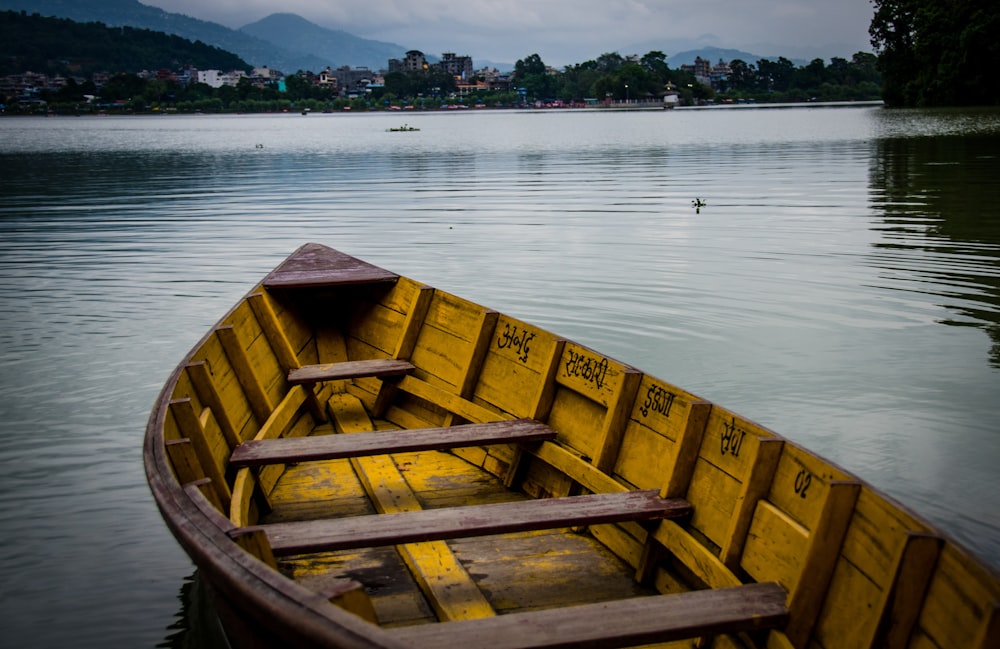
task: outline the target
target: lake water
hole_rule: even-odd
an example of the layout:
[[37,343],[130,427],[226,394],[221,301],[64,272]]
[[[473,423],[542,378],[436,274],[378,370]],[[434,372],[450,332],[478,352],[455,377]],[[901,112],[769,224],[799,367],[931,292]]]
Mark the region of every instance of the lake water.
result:
[[[878,107],[790,108],[624,112],[479,112],[415,114],[54,118],[0,119],[0,533],[0,595],[5,647],[146,647],[196,643],[177,619],[193,568],[164,526],[146,487],[140,451],[147,414],[162,383],[181,357],[234,301],[304,241],[321,242],[567,336],[745,415],[830,459],[898,499],[998,567],[1000,560],[1000,111],[890,111]],[[406,120],[420,132],[388,133]]]

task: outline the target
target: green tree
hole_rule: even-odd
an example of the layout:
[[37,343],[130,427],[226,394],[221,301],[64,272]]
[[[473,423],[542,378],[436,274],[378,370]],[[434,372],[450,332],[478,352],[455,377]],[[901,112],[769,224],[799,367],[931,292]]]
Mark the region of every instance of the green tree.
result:
[[557,94],[558,86],[556,79],[548,73],[547,68],[538,53],[531,55],[525,59],[516,61],[513,77],[515,83],[526,88],[529,98],[540,99],[554,98]]
[[747,92],[753,91],[756,86],[756,70],[753,64],[749,64],[741,59],[734,59],[730,64],[731,71],[729,77],[731,89]]
[[603,53],[596,61],[596,66],[599,71],[606,73],[612,73],[617,71],[625,63],[625,59],[617,52]]
[[515,63],[514,76],[519,78],[523,78],[532,75],[546,74],[546,66],[539,55],[536,53],[530,55],[524,59],[519,60]]
[[642,57],[640,61],[643,68],[653,75],[656,75],[657,79],[663,81],[669,74],[669,67],[666,61],[667,55],[660,51],[655,50],[649,52]]
[[883,98],[890,106],[915,106],[1000,104],[1000,86],[993,81],[1000,62],[1000,9],[994,0],[872,0],[875,11],[869,29],[872,44],[878,56],[878,68],[881,73]]
[[131,100],[132,98],[141,96],[145,90],[146,82],[141,78],[133,74],[120,74],[115,76],[106,83],[100,91],[101,98],[107,102]]

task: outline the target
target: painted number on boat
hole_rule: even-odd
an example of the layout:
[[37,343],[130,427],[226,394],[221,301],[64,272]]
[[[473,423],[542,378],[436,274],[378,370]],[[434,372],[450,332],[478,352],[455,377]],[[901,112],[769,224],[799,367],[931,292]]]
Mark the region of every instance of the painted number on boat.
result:
[[730,422],[724,424],[724,432],[721,437],[721,455],[725,456],[728,451],[733,457],[738,457],[742,448],[742,445],[746,435],[746,431],[738,427],[735,418],[732,418]]
[[598,389],[602,389],[609,365],[608,358],[603,358],[599,361],[595,358],[587,355],[578,353],[572,350],[567,350],[568,358],[565,368],[568,376],[580,377],[587,381],[592,382]]
[[644,403],[640,408],[643,417],[647,417],[650,411],[656,412],[668,418],[673,403],[676,397],[674,393],[668,391],[657,385],[651,385],[648,389]]
[[498,349],[509,349],[516,353],[518,359],[523,363],[527,363],[531,342],[535,337],[535,333],[530,333],[526,331],[520,331],[517,326],[512,327],[507,322],[503,332],[499,336],[497,342]]
[[804,469],[798,472],[795,479],[794,487],[795,493],[799,495],[802,498],[806,498],[806,493],[811,483],[812,475]]

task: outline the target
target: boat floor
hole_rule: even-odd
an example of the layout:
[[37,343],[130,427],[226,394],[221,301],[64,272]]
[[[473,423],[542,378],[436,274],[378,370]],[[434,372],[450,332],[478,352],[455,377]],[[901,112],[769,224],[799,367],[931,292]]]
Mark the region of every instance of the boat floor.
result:
[[[589,534],[568,528],[450,540],[446,545],[495,613],[501,614],[612,600],[656,593],[634,581],[634,570]],[[365,549],[315,553],[283,557],[278,564],[283,573],[314,591],[322,591],[347,578],[362,583],[371,598],[380,626],[395,627],[439,621],[433,606],[420,589],[419,581],[436,575],[414,575],[396,546]],[[272,510],[260,522],[271,523],[374,514],[378,508],[366,491],[356,460],[330,460],[288,466],[270,496]],[[375,461],[391,462],[389,475],[401,476],[406,485],[380,485],[404,499],[414,499],[422,509],[525,500],[529,497],[508,489],[495,476],[449,452],[431,451],[395,454]],[[313,434],[330,434],[329,426],[320,426]]]

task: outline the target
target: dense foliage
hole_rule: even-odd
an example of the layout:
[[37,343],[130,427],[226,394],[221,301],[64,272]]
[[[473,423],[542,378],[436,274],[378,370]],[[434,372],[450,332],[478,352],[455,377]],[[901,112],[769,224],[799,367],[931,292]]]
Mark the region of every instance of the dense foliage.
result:
[[879,76],[874,55],[860,52],[849,60],[834,57],[828,66],[822,59],[816,59],[805,66],[797,67],[788,59],[780,56],[776,62],[761,58],[756,64],[738,60],[730,61],[730,74],[717,82],[717,89],[698,82],[691,72],[670,67],[663,52],[651,51],[640,58],[625,58],[617,53],[605,53],[596,59],[566,67],[561,73],[548,69],[536,53],[518,62],[513,75],[517,85],[526,89],[528,97],[540,100],[578,101],[587,98],[603,99],[609,98],[615,101],[639,101],[660,98],[668,83],[679,91],[683,103],[691,104],[709,100],[723,101],[745,99],[771,102],[869,100],[879,98]]
[[129,27],[108,27],[100,23],[81,23],[66,19],[45,17],[20,12],[0,11],[0,74],[17,74],[28,70],[39,73],[88,75],[93,72],[168,68],[174,70],[188,64],[200,69],[248,70],[251,66],[234,54],[200,42],[192,42],[178,36]]
[[883,98],[889,106],[1000,105],[1000,85],[994,80],[1000,63],[1000,5],[995,0],[872,0],[875,11],[869,30],[883,80]]

